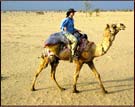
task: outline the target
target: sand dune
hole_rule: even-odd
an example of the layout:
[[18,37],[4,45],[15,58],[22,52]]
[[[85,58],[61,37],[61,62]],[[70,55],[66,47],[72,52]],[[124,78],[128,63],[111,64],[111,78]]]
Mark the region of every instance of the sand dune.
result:
[[81,93],[77,94],[72,93],[73,72],[75,69],[75,65],[68,62],[60,61],[57,71],[56,76],[57,82],[68,90],[61,92],[57,89],[55,83],[51,80],[50,73],[50,67],[44,70],[40,75],[37,81],[36,88],[39,90],[34,92],[30,91],[31,86],[34,75],[39,63],[38,57],[41,53],[44,40],[48,38],[51,33],[58,32],[61,20],[65,17],[65,13],[51,12],[46,12],[42,15],[37,14],[34,12],[16,12],[15,11],[11,12],[1,13],[2,17],[1,32],[1,101],[2,105],[133,105],[134,103],[134,12],[101,12],[99,17],[94,16],[90,17],[86,17],[84,13],[77,12],[74,18],[75,20],[75,26],[84,32],[88,34],[88,40],[98,43],[102,38],[103,31],[107,23],[124,23],[126,26],[126,30],[119,32],[111,48],[107,54],[94,60],[96,67],[101,76],[104,85],[109,94],[103,95],[95,78],[88,67],[84,65],[81,71],[77,86]]

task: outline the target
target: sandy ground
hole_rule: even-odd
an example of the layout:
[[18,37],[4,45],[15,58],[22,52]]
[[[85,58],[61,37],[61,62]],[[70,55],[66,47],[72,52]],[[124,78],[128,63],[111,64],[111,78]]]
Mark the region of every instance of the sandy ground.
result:
[[75,70],[75,65],[71,63],[67,62],[61,61],[57,69],[56,78],[60,85],[66,88],[66,90],[62,92],[59,91],[55,84],[52,80],[50,76],[50,66],[42,72],[39,76],[37,80],[36,89],[39,89],[34,92],[30,91],[31,86],[34,75],[39,63],[38,57],[41,54],[44,41],[52,33],[60,31],[59,28],[61,20],[65,17],[65,13],[48,12],[43,15],[36,14],[35,12],[9,12],[3,13],[2,11],[1,38],[1,101],[2,105],[133,105],[134,103],[134,45],[134,12],[102,12],[99,17],[94,16],[90,17],[86,17],[84,13],[76,13],[75,18],[75,26],[84,32],[88,34],[89,40],[98,43],[102,38],[103,31],[107,23],[124,23],[127,27],[125,31],[119,32],[112,46],[107,54],[94,60],[95,65],[102,78],[104,86],[110,93],[105,95],[102,94],[96,79],[87,65],[84,65],[81,71],[77,86],[81,93],[77,94],[72,93],[73,73]]

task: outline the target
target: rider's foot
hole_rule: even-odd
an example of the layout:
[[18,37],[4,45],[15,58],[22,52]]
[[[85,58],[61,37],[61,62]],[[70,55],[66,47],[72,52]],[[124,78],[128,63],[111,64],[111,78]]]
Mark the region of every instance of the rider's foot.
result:
[[70,56],[69,60],[71,64],[73,61],[73,56]]
[[78,60],[79,58],[79,56],[78,55],[74,55],[73,58],[74,60]]

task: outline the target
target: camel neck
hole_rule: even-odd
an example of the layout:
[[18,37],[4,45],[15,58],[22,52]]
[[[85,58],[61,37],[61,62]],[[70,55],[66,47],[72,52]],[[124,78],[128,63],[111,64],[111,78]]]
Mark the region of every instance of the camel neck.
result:
[[105,54],[106,52],[107,54],[107,52],[110,48],[115,38],[115,36],[118,32],[118,31],[113,34],[110,33],[110,31],[105,31],[103,37],[102,41],[98,44],[96,46],[95,53],[95,57],[101,56]]

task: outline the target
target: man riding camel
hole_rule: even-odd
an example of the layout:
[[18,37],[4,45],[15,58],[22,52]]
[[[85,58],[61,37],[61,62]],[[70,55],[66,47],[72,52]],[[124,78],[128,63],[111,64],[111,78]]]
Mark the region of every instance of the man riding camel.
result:
[[[58,32],[50,35],[48,39],[46,40],[44,44],[44,48],[49,45],[53,45],[55,44],[62,43],[67,44],[69,49],[70,49],[70,56],[69,61],[72,62],[74,58],[77,59],[78,59],[80,55],[80,51],[78,51],[79,47],[78,47],[81,42],[82,38],[83,38],[87,39],[87,35],[86,34],[82,34],[81,35],[80,30],[75,29],[74,26],[74,21],[73,17],[76,11],[74,9],[70,8],[67,12],[66,14],[66,18],[63,19],[60,26],[61,32]],[[57,48],[56,51],[58,51]]]
[[74,36],[75,31],[76,32],[80,32],[81,31],[75,28],[74,27],[74,21],[73,16],[74,16],[76,11],[72,8],[71,8],[67,11],[66,16],[67,17],[63,19],[60,26],[61,31],[62,31],[64,36],[66,36],[66,38],[70,41],[71,45],[70,44],[71,53],[70,62],[72,62],[74,57],[78,57],[75,55],[75,51],[77,47],[77,43],[78,43],[77,37]]

